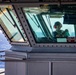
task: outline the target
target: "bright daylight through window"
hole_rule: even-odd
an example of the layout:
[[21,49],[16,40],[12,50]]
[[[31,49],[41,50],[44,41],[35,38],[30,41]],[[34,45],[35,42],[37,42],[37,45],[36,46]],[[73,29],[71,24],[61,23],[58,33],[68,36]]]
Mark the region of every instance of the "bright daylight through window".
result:
[[13,6],[8,5],[10,6],[2,6],[0,9],[0,26],[4,31],[6,35],[7,33],[7,35],[11,42],[22,42],[26,41],[26,38],[24,38],[25,36],[23,31],[22,30],[17,18],[15,13],[12,7]]
[[74,6],[70,7],[69,5],[67,6],[63,5],[61,8],[55,5],[54,6],[48,5],[48,6],[32,7],[27,7],[23,8],[23,10],[25,14],[25,16],[28,21],[28,23],[31,29],[33,35],[37,43],[70,43],[68,42],[72,43],[76,42],[76,10],[72,9],[76,7]]

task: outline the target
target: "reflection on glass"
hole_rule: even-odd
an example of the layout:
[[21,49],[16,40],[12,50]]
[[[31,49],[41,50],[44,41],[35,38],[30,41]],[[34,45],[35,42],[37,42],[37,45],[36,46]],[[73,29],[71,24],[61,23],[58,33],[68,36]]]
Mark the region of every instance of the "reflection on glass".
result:
[[[75,20],[76,22],[76,17],[75,18],[74,16],[76,16],[76,15],[74,12],[74,9],[73,11],[69,10],[67,10],[63,8],[63,10],[58,9],[60,8],[50,6],[46,7],[48,6],[44,6],[42,7],[27,7],[23,8],[24,14],[25,12],[25,17],[27,18],[28,22],[33,34],[35,39],[37,43],[52,43],[61,42],[65,43],[63,42],[68,42],[68,41],[70,38],[74,38],[75,39],[76,35],[76,24]],[[66,16],[66,12],[68,15],[69,16]],[[72,21],[72,17],[73,19],[75,21]],[[74,15],[73,17],[73,12],[74,14]],[[70,13],[71,15],[71,16],[69,15]],[[67,8],[69,9],[68,6]],[[75,40],[73,41],[76,42]]]
[[1,26],[4,30],[8,36],[11,41],[16,42],[24,42],[26,39],[24,37],[23,31],[22,31],[18,21],[14,12],[11,7],[7,7],[9,8],[0,9],[0,24]]

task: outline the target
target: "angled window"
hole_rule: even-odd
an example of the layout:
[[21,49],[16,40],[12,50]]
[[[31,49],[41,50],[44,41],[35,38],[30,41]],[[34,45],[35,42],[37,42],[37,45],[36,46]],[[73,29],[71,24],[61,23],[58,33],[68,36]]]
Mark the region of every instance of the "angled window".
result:
[[10,40],[10,41],[15,42],[22,42],[26,41],[26,39],[21,27],[19,23],[17,17],[16,19],[16,15],[14,11],[11,6],[4,6],[4,7],[0,9],[0,25],[1,27],[7,35]]

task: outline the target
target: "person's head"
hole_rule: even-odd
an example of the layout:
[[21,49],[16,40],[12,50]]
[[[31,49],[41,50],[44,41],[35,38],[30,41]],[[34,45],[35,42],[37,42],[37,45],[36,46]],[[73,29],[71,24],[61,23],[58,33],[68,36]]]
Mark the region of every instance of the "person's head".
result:
[[54,27],[56,30],[60,30],[62,26],[62,25],[58,20],[56,23],[55,21]]

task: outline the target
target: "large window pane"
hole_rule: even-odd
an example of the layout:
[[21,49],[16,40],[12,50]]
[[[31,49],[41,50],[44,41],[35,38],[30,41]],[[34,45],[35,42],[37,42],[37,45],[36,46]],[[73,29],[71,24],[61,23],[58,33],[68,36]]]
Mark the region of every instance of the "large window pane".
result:
[[57,7],[53,6],[55,7],[51,6],[43,6],[39,7],[27,7],[23,8],[23,10],[25,14],[26,19],[28,20],[28,24],[32,31],[32,33],[37,43],[63,43],[68,42],[66,43],[71,42],[69,43],[73,42],[72,43],[76,42],[76,21],[75,23],[76,19],[76,15],[75,10],[71,9],[68,7],[66,6],[64,9],[64,5],[62,9],[62,10],[56,6]]
[[32,31],[36,40],[39,42],[40,40],[40,38],[45,38],[46,36],[46,35],[41,25],[41,24],[38,19],[36,14],[30,13],[26,13],[26,15],[28,19],[30,26],[31,24]]
[[14,9],[13,11],[11,6],[6,7],[8,8],[4,8],[0,9],[0,14],[1,12],[0,17],[0,24],[2,28],[3,28],[5,32],[8,36],[11,41],[16,42],[23,42],[27,39],[23,37],[25,37],[24,33],[23,35],[23,30],[22,32],[21,27],[19,23],[17,17],[16,19],[16,15],[14,11]]

